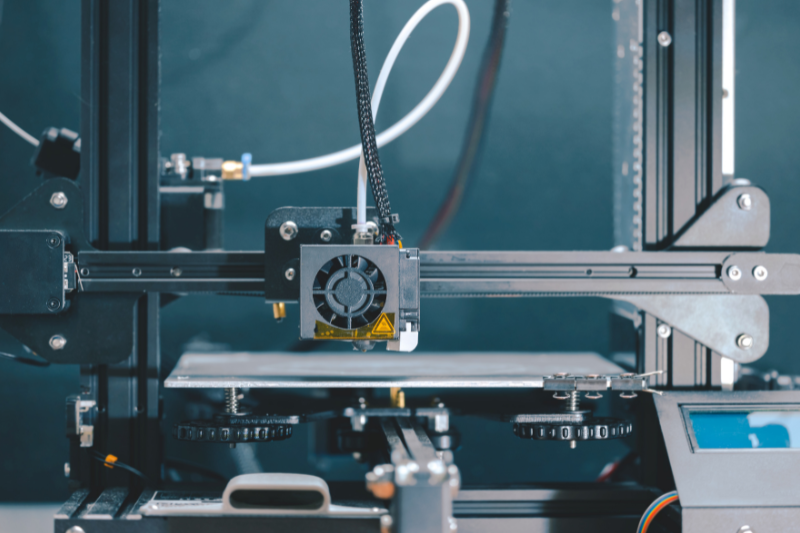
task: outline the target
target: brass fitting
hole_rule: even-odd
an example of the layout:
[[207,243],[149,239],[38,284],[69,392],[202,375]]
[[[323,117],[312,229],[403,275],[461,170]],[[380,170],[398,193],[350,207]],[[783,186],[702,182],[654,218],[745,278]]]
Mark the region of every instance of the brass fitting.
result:
[[286,316],[286,310],[284,302],[273,303],[273,314],[276,321],[282,321]]
[[391,407],[398,408],[405,408],[405,397],[404,392],[398,387],[390,387],[390,399]]
[[243,166],[242,162],[238,161],[228,160],[230,161],[224,161],[222,165],[222,169],[221,173],[224,180],[243,180]]

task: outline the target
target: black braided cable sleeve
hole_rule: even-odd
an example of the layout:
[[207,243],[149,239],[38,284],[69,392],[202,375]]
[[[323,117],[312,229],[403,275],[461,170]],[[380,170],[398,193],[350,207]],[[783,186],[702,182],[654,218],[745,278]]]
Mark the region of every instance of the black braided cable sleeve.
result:
[[350,35],[356,90],[357,105],[361,139],[367,173],[371,189],[380,219],[383,239],[390,237],[396,241],[400,239],[391,220],[391,208],[378,152],[375,130],[371,107],[371,98],[367,67],[367,62],[363,34],[363,0],[350,0]]

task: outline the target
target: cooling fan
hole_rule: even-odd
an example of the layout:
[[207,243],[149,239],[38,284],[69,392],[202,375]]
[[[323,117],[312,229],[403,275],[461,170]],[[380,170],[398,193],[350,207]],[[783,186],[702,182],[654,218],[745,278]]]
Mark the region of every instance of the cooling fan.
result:
[[313,281],[312,290],[314,305],[320,316],[331,326],[347,330],[353,330],[366,326],[379,318],[384,309],[387,298],[387,283],[381,270],[371,261],[359,255],[349,254],[335,257],[326,263],[317,273]]
[[300,338],[305,339],[353,341],[358,350],[370,349],[378,341],[386,341],[388,350],[411,351],[416,346],[419,329],[419,251],[415,249],[400,249],[395,245],[302,245],[300,256]]

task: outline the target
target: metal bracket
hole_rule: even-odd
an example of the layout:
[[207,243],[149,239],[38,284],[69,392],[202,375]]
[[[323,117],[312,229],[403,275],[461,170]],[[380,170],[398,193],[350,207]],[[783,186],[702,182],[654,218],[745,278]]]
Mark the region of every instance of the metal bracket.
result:
[[765,247],[770,237],[770,202],[768,196],[762,189],[752,186],[731,186],[721,192],[712,202],[707,209],[694,218],[676,238],[671,247],[675,249],[758,249]]
[[[712,350],[739,363],[753,362],[763,356],[769,346],[769,309],[765,300],[759,295],[631,295],[627,296],[614,296],[614,299],[625,301],[630,303],[663,321]],[[749,342],[743,342],[744,336],[750,337]]]
[[[451,463],[452,455],[436,451],[423,428],[409,418],[381,418],[381,425],[389,448],[392,464],[378,465],[366,475],[367,487],[378,499],[392,499],[391,516],[387,523],[396,533],[436,533],[456,530],[452,502],[459,490],[461,482],[459,469]],[[418,512],[424,506],[426,513]]]
[[67,437],[79,437],[80,448],[91,448],[93,445],[94,427],[93,422],[96,403],[94,400],[82,400],[77,394],[66,398],[67,429]]
[[[57,314],[33,315],[13,314],[0,316],[0,327],[12,335],[38,355],[53,363],[87,363],[104,364],[120,362],[131,355],[133,347],[134,306],[144,292],[81,294],[79,298],[73,298],[66,309]],[[65,178],[54,178],[46,181],[29,195],[0,217],[0,228],[31,231],[46,230],[57,232],[66,240],[72,253],[94,250],[86,239],[83,230],[83,207],[81,191],[74,182]],[[67,342],[56,349],[50,342],[54,336],[63,337]],[[58,266],[59,288],[61,292],[63,258],[59,257]],[[60,201],[53,204],[53,197],[59,194]],[[63,256],[63,245],[58,251]]]

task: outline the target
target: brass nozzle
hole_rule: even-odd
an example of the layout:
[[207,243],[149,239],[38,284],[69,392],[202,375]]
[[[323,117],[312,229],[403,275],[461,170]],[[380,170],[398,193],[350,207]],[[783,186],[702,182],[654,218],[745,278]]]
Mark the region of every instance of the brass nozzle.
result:
[[275,320],[280,321],[286,317],[286,310],[284,302],[273,303],[273,313]]

